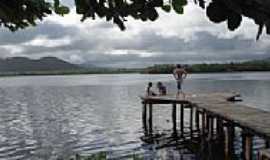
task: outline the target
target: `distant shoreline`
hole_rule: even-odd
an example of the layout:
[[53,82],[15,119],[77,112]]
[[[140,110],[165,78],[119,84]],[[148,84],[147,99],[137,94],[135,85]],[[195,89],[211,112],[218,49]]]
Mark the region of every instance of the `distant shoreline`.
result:
[[[111,73],[112,72],[105,73],[107,72],[104,72],[100,73],[60,73],[54,74],[56,73],[51,73],[41,74],[33,73],[23,74],[25,73],[19,74],[0,74],[0,77],[15,77],[32,76],[64,76],[81,75],[106,75],[129,74],[134,74],[151,75],[161,75],[172,74],[170,73],[149,73],[131,72],[121,72],[115,73],[117,72]],[[268,71],[242,71],[224,72],[200,72],[188,73],[191,74],[227,74],[236,73],[234,74],[241,73],[255,73],[266,72],[270,72],[270,70]]]
[[[54,57],[44,57],[38,60],[33,60],[23,57],[15,57],[7,59],[0,59],[0,77],[15,76],[32,76],[65,75],[76,75],[99,74],[171,74],[175,68],[175,64],[158,64],[151,66],[147,67],[135,68],[115,68],[89,67],[85,67],[78,65],[73,64]],[[253,72],[270,72],[270,58],[266,59],[260,60],[254,60],[242,62],[218,63],[184,64],[181,65],[186,69],[188,73],[197,74],[203,74],[226,73],[230,73]]]

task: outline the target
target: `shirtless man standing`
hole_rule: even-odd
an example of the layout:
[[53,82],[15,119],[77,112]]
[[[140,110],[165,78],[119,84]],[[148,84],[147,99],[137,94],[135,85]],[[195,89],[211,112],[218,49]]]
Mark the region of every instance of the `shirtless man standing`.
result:
[[176,79],[177,83],[177,88],[178,90],[177,95],[181,94],[179,93],[181,92],[182,94],[182,88],[183,78],[184,80],[187,76],[187,73],[185,69],[181,67],[183,66],[179,65],[181,64],[177,64],[176,67],[173,72],[174,78]]

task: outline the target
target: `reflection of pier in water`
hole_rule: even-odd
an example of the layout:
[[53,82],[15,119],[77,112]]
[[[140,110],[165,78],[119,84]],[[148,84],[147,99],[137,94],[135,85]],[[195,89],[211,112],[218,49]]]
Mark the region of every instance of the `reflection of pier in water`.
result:
[[[142,117],[145,134],[142,140],[146,143],[155,144],[157,150],[158,149],[172,146],[178,150],[192,154],[199,159],[241,159],[248,160],[253,159],[256,152],[254,152],[254,142],[258,139],[262,143],[258,149],[269,148],[270,132],[270,113],[235,103],[234,102],[239,100],[239,95],[223,93],[214,93],[212,94],[189,95],[184,99],[169,96],[159,97],[142,97],[143,106]],[[153,112],[154,104],[172,104],[172,131],[169,133],[157,133],[153,128]],[[240,152],[236,153],[235,145],[238,138],[241,143]],[[188,117],[189,119],[188,125],[184,123],[184,119]],[[184,115],[188,113],[188,116]]]

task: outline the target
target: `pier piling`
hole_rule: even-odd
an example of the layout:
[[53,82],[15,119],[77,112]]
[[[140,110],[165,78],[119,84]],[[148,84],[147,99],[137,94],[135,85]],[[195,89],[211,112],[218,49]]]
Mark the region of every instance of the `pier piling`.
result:
[[190,138],[194,137],[193,136],[193,106],[192,105],[188,106],[190,107],[190,123],[189,121],[190,127],[189,125],[190,133]]
[[242,133],[242,142],[243,158],[245,160],[252,160],[253,154],[253,135],[247,131],[243,130]]
[[148,121],[149,125],[149,133],[151,134],[153,130],[152,126],[153,128],[153,122],[152,118],[153,114],[152,109],[153,111],[153,105],[151,102],[149,105],[149,123]]
[[147,128],[147,103],[143,102],[142,115],[143,128],[146,132]]
[[[270,112],[268,112],[242,105],[231,101],[234,98],[229,98],[235,96],[239,97],[239,94],[217,93],[211,94],[199,94],[195,96],[186,96],[185,99],[175,98],[175,96],[149,97],[141,97],[143,102],[142,114],[143,128],[145,129],[145,133],[151,135],[153,131],[153,104],[170,104],[172,107],[172,123],[173,127],[172,130],[175,135],[179,135],[176,133],[180,130],[181,137],[175,136],[178,138],[182,138],[186,135],[192,139],[197,134],[200,138],[203,137],[199,142],[207,145],[208,142],[217,141],[221,142],[220,144],[224,145],[224,154],[227,159],[233,159],[235,153],[234,145],[236,128],[239,128],[238,132],[242,131],[242,158],[245,160],[252,160],[253,156],[253,138],[255,135],[265,140],[265,149],[270,147],[269,141],[270,139]],[[185,125],[185,113],[189,113],[189,120],[189,133],[186,134]],[[179,112],[178,109],[178,104],[179,106]]]
[[177,134],[177,107],[176,103],[173,103],[172,108],[172,115],[173,129],[173,133],[176,134]]
[[202,135],[204,136],[206,133],[206,114],[205,110],[203,110],[202,115]]
[[195,126],[196,130],[198,133],[199,135],[200,133],[200,114],[198,109],[197,108],[193,108],[195,109]]
[[184,134],[184,104],[181,104],[180,109],[180,130],[182,137]]
[[233,123],[229,122],[226,122],[226,126],[225,139],[225,156],[229,158],[227,159],[233,159],[234,151],[234,145],[235,131],[234,127],[235,127]]

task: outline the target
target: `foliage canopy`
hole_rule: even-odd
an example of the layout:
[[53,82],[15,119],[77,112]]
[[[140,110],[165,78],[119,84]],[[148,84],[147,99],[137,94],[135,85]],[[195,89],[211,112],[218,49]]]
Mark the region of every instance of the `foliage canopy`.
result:
[[[157,9],[159,8],[165,12],[169,12],[173,11],[178,14],[184,14],[184,7],[188,4],[188,0],[74,0],[76,7],[77,14],[82,15],[82,22],[88,18],[96,19],[96,17],[106,19],[106,21],[111,21],[117,25],[122,30],[126,29],[124,22],[127,21],[127,17],[131,17],[137,20],[146,21],[154,21],[158,19],[159,15]],[[207,7],[204,0],[194,0],[194,3],[198,4],[202,9],[206,8],[206,14],[212,22],[217,23],[226,22],[229,30],[236,30],[241,24],[243,15],[252,18],[259,27],[257,37],[258,40],[265,26],[266,32],[270,35],[270,3],[261,4],[256,0],[252,1],[248,0],[211,0]],[[64,16],[64,15],[69,13],[69,8],[61,4],[60,0],[0,0],[0,25],[5,27],[13,31],[20,29],[23,29],[29,26],[35,26],[38,20],[41,20],[45,17],[54,13]]]
[[54,3],[50,2],[47,2],[44,0],[1,0],[0,5],[0,25],[6,27],[12,31],[15,31],[19,29],[23,29],[29,26],[35,26],[37,20],[41,20],[45,17],[50,14],[52,14],[53,11],[58,14],[62,15],[70,13],[69,12],[69,8],[65,6],[60,5],[60,4],[59,0],[54,0]]

